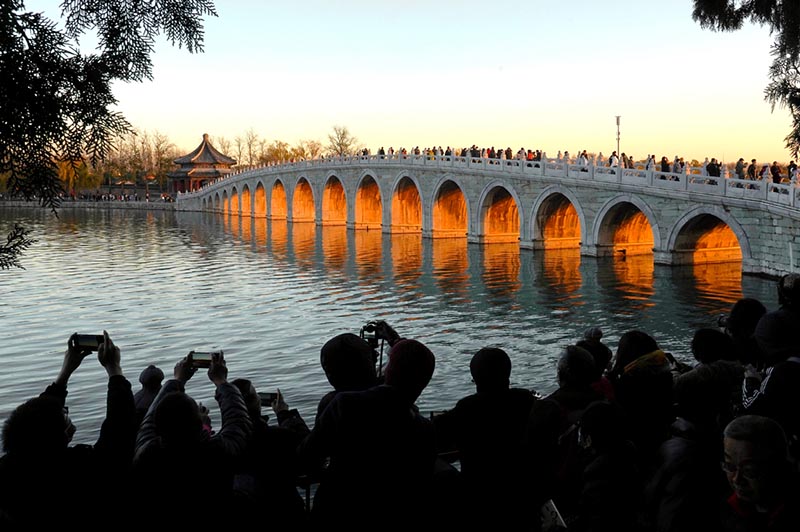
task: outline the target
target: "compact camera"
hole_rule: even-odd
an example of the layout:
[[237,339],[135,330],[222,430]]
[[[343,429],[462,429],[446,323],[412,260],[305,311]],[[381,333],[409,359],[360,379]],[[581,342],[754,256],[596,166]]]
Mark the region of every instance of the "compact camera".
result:
[[360,337],[368,343],[374,350],[378,345],[377,323],[373,321],[369,321],[363,326],[360,331]]
[[91,351],[98,351],[99,347],[104,341],[104,335],[80,334],[75,334],[74,339],[76,347],[83,349],[87,349]]

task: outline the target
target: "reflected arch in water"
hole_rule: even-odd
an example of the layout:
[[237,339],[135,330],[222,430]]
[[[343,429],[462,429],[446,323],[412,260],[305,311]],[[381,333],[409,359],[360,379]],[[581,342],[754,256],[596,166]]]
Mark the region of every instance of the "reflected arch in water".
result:
[[323,226],[321,232],[322,257],[324,266],[328,272],[336,272],[343,273],[346,265],[348,253],[348,231],[346,227],[342,226]]
[[695,264],[725,262],[735,262],[750,257],[749,241],[743,229],[733,217],[722,208],[713,206],[699,206],[686,213],[677,221],[670,234],[668,249],[673,252],[673,264]]
[[362,175],[357,186],[355,205],[355,221],[354,225],[355,229],[381,229],[382,225],[382,204],[380,187],[374,178],[369,174],[365,172]]
[[327,179],[323,191],[321,221],[322,225],[345,225],[347,221],[347,201],[344,187],[342,183],[335,175],[331,174]]
[[610,199],[599,211],[595,221],[595,243],[598,249],[598,255],[610,254],[600,250],[607,250],[614,254],[633,255],[652,254],[655,249],[661,249],[660,233],[656,220],[655,214],[647,203],[634,195],[621,195]]
[[253,209],[253,216],[260,218],[265,218],[267,214],[266,194],[265,189],[263,184],[259,181],[256,186],[254,198]]
[[534,249],[579,249],[582,242],[586,242],[585,233],[585,216],[576,196],[567,188],[560,185],[551,185],[541,192],[532,209],[531,232]]
[[432,238],[457,237],[464,237],[468,235],[469,207],[463,187],[454,179],[445,176],[438,184],[433,195],[431,232]]
[[393,189],[391,209],[391,233],[419,233],[422,229],[422,203],[418,185],[410,176],[404,175],[397,180]]
[[482,243],[500,243],[519,242],[521,226],[520,221],[520,202],[514,189],[499,181],[494,181],[485,188],[479,203],[480,207],[478,225],[479,225],[478,236]]
[[313,192],[309,181],[304,177],[300,177],[295,185],[292,202],[292,222],[315,222],[315,208]]
[[280,179],[277,179],[274,183],[272,187],[270,199],[270,219],[286,220],[287,218],[288,202],[284,185]]
[[521,287],[520,275],[521,267],[520,250],[516,241],[499,243],[488,246],[481,246],[482,252],[482,259],[483,283],[488,293],[495,297],[506,298],[512,297]]

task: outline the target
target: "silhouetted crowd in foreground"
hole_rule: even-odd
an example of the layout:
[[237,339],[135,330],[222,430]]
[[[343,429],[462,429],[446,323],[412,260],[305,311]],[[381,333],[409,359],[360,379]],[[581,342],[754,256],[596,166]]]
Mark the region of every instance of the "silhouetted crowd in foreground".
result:
[[[0,530],[92,529],[99,527],[195,530],[221,526],[288,527],[292,530],[443,529],[614,531],[800,531],[800,488],[797,465],[800,454],[800,275],[790,274],[778,281],[780,309],[769,311],[755,299],[738,300],[720,327],[697,330],[690,344],[697,364],[680,363],[645,332],[634,330],[621,334],[615,355],[602,341],[603,332],[594,327],[561,352],[556,371],[558,388],[544,398],[527,389],[510,387],[511,361],[502,349],[486,346],[475,353],[469,365],[476,391],[443,412],[421,413],[415,403],[434,373],[435,355],[421,341],[403,338],[384,321],[372,322],[366,328],[374,337],[340,334],[321,346],[320,363],[333,390],[321,397],[312,429],[279,393],[261,394],[248,379],[229,379],[224,353],[191,353],[177,362],[168,381],[158,367],[147,366],[139,377],[142,388],[135,393],[122,371],[120,350],[106,332],[97,338],[74,335],[69,339],[61,371],[42,394],[18,406],[5,421],[2,434],[4,455],[0,460]],[[75,431],[66,406],[69,378],[93,351],[108,375],[106,415],[95,445],[69,445]],[[186,390],[199,368],[216,387],[220,424],[213,427],[207,409],[192,399]],[[307,505],[297,488],[302,483],[316,486],[312,504]],[[377,359],[378,340],[391,346],[385,366]],[[272,406],[275,422],[262,414],[262,406]]]

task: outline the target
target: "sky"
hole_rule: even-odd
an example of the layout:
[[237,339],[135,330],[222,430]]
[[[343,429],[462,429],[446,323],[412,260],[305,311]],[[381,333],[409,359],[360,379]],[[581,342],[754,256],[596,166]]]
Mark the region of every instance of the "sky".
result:
[[[455,0],[390,2],[354,0],[286,2],[255,0],[217,0],[218,17],[205,20],[205,53],[191,54],[160,39],[153,56],[153,81],[114,84],[119,109],[137,129],[166,134],[181,151],[191,152],[206,134],[231,140],[251,129],[268,141],[326,140],[334,125],[344,126],[374,153],[379,147],[482,146],[543,149],[549,156],[565,150],[609,153],[616,148],[616,115],[620,116],[620,150],[641,160],[650,154],[699,159],[789,161],[784,139],[792,123],[786,109],[772,109],[763,97],[771,61],[769,28],[749,24],[737,32],[719,33],[701,29],[692,19],[692,0],[460,1]],[[26,8],[58,17],[59,1],[25,1]]]

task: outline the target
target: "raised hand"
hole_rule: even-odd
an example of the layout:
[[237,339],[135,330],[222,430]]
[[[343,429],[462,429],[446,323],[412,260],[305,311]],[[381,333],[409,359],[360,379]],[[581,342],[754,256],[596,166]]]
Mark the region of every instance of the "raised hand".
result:
[[101,364],[106,370],[109,377],[116,375],[122,375],[120,350],[113,342],[105,329],[103,332],[104,341],[98,346],[98,359]]
[[79,366],[83,360],[92,350],[88,348],[79,346],[77,340],[77,333],[73,333],[68,340],[68,347],[65,352],[62,367],[55,381],[57,383],[66,386],[71,375]]
[[185,385],[189,381],[196,371],[196,368],[193,366],[192,353],[191,351],[187,356],[178,361],[174,368],[174,378]]
[[223,352],[219,351],[218,353],[212,353],[212,361],[207,374],[212,383],[219,385],[227,382],[228,370],[224,358]]
[[279,389],[277,389],[277,393],[276,397],[271,406],[276,415],[281,412],[289,410],[289,407]]

